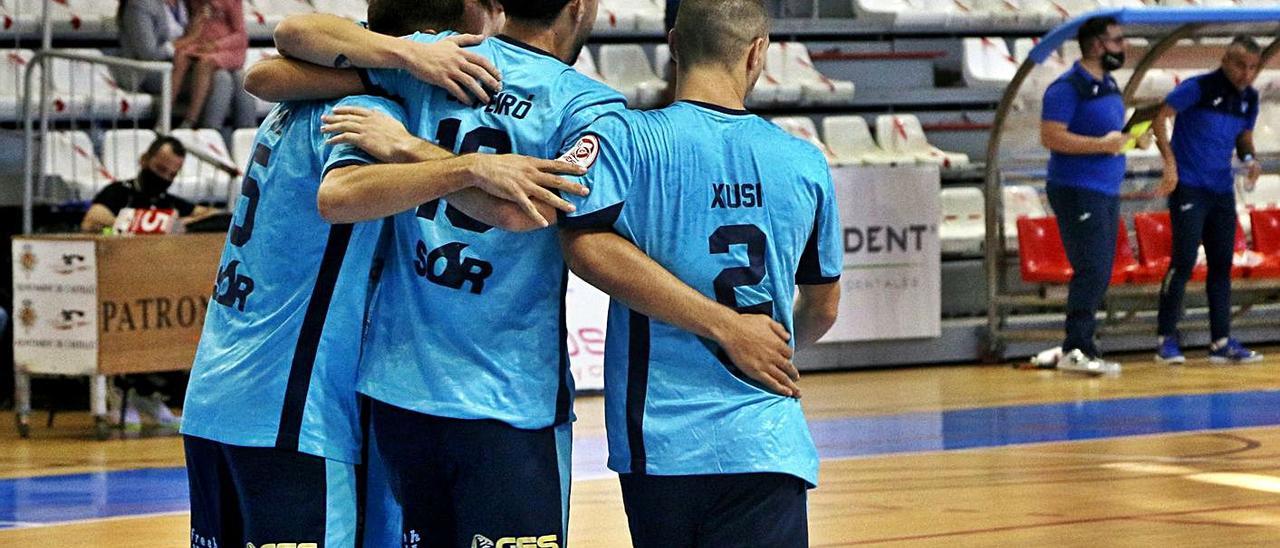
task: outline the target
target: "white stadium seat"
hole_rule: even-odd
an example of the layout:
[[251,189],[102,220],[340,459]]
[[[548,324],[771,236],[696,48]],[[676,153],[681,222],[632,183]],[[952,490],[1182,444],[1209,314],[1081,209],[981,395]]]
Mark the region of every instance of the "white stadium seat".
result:
[[[155,98],[150,94],[130,92],[121,88],[112,74],[108,66],[64,59],[54,59],[51,68],[54,85],[59,89],[69,91],[71,95],[85,97],[89,106],[91,117],[100,119],[144,117],[149,115]],[[95,49],[65,49],[64,52],[96,57],[103,56],[102,51]]]
[[876,136],[881,147],[888,151],[901,155],[914,157],[918,163],[938,165],[944,168],[957,168],[969,164],[969,157],[964,154],[943,151],[929,144],[918,118],[913,115],[881,115],[876,118]]
[[771,67],[780,66],[778,73],[784,81],[799,83],[801,90],[801,104],[809,106],[836,106],[847,105],[852,102],[855,90],[853,82],[830,79],[818,71],[813,65],[807,49],[802,43],[794,42],[771,43],[767,52],[768,58],[766,64]]
[[860,116],[849,115],[847,116],[828,116],[823,119],[823,137],[837,165],[857,165],[861,164],[872,165],[915,164],[914,158],[895,156],[880,148],[873,138],[866,120]]
[[17,120],[20,115],[21,106],[19,99],[25,91],[23,85],[27,66],[33,55],[32,50],[16,49],[0,50],[0,120]]
[[581,51],[577,60],[573,66],[580,73],[592,79],[602,83],[607,83],[604,78],[599,72],[596,64],[589,48],[584,47]]
[[362,21],[366,19],[368,8],[368,2],[365,0],[312,0],[312,4],[316,12],[333,14],[357,21]]
[[599,31],[629,32],[633,31],[642,32],[662,32],[664,28],[665,3],[652,0],[602,0],[599,4],[594,30]]
[[896,28],[905,28],[912,29],[929,27],[933,28],[950,27],[955,24],[952,20],[957,18],[958,10],[954,0],[906,0],[902,9],[895,14],[893,23]]
[[830,150],[826,145],[819,137],[816,126],[811,118],[800,116],[795,117],[775,117],[770,120],[788,133],[813,145],[826,157],[829,163],[834,163],[835,160]]
[[1252,192],[1239,191],[1240,201],[1246,209],[1280,209],[1280,175],[1260,175],[1255,188]]
[[141,156],[157,137],[154,131],[147,129],[120,129],[105,131],[103,137],[102,160],[114,180],[126,180],[135,178],[140,168],[140,160]]
[[235,166],[243,171],[247,168],[252,152],[257,129],[253,128],[242,128],[234,131],[232,135],[232,143],[231,156]]
[[32,11],[26,6],[20,6],[17,0],[0,0],[0,35],[23,35],[36,33],[39,29],[40,11]]
[[803,87],[800,82],[788,79],[785,74],[785,62],[781,56],[775,55],[766,55],[766,65],[747,100],[747,107],[794,106],[801,104],[803,93]]
[[666,85],[664,81],[660,80],[653,71],[642,47],[635,44],[624,44],[620,45],[600,45],[600,70],[607,83],[625,96],[628,104],[633,108],[643,108],[653,105]]
[[963,48],[962,67],[964,79],[969,87],[980,88],[993,88],[1004,89],[1013,78],[1018,68],[1018,62],[1009,51],[1004,39],[997,37],[970,37],[963,40]]
[[111,181],[112,177],[94,152],[92,143],[87,133],[80,131],[55,131],[49,133],[43,148],[42,171],[43,175],[59,178],[64,182],[73,195],[82,200],[90,199],[101,188]]
[[[173,185],[173,193],[193,201],[226,201],[231,177],[221,170],[188,154],[182,169]],[[196,150],[213,157],[229,167],[235,165],[219,132],[211,129],[179,129],[171,131],[172,136],[178,139],[190,150]]]
[[943,254],[981,255],[985,234],[985,200],[981,190],[973,187],[965,188],[942,188],[940,194],[941,209],[943,217],[939,227],[939,234],[941,249]]
[[254,36],[270,36],[270,32],[286,17],[290,15],[316,12],[315,7],[306,0],[244,0],[244,16],[248,33]]
[[1003,219],[1006,250],[1017,250],[1017,219],[1022,217],[1039,218],[1048,215],[1038,192],[1032,185],[1009,185],[1003,187]]

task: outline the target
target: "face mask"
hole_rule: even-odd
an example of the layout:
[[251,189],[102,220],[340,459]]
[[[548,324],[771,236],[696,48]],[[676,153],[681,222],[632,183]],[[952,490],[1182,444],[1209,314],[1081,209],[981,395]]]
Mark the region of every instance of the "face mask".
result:
[[1101,65],[1104,70],[1109,72],[1117,70],[1124,66],[1125,60],[1125,53],[1122,49],[1122,51],[1115,53],[1109,51],[1105,51],[1101,59]]
[[150,196],[157,196],[166,192],[173,182],[164,178],[155,172],[147,168],[143,168],[138,175],[138,180],[141,192]]

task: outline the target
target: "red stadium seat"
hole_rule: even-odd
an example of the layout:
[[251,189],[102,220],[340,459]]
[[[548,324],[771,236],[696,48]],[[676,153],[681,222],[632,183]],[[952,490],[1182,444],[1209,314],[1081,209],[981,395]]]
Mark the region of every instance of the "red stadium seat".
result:
[[[1017,219],[1021,274],[1025,281],[1039,283],[1066,283],[1070,281],[1073,271],[1067,258],[1055,216],[1034,218],[1024,217]],[[1123,222],[1117,229],[1117,239],[1110,285],[1116,285],[1128,282],[1143,283],[1157,280],[1163,275],[1163,271],[1153,275],[1149,273],[1135,260]]]
[[1020,271],[1024,281],[1036,283],[1068,283],[1073,273],[1062,244],[1058,226],[1054,217],[1042,217],[1036,218],[1022,217],[1017,220],[1019,254],[1020,258]]
[[[1167,211],[1136,213],[1134,219],[1140,258],[1144,269],[1160,271],[1162,275],[1167,270],[1171,260],[1172,241],[1170,216]],[[1238,222],[1234,250],[1238,252],[1248,249],[1247,242],[1242,228]],[[1197,264],[1192,271],[1192,280],[1203,281],[1207,276],[1207,265]],[[1249,273],[1249,269],[1242,266],[1233,266],[1231,272],[1232,278],[1243,278]]]
[[1250,211],[1254,242],[1254,250],[1264,256],[1262,264],[1256,266],[1251,269],[1251,277],[1258,278],[1280,278],[1280,209],[1264,209]]
[[[1117,236],[1116,252],[1111,283],[1113,285],[1123,282],[1138,284],[1156,283],[1162,280],[1165,270],[1161,268],[1151,268],[1137,261],[1128,237],[1124,219],[1120,218]],[[1117,280],[1117,276],[1122,276],[1121,280]]]

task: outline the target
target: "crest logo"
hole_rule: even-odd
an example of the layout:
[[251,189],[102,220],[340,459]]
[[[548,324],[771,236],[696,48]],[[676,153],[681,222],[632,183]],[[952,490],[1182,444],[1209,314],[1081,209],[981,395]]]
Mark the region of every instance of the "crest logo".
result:
[[38,263],[38,260],[36,256],[33,252],[30,244],[23,245],[23,251],[20,256],[19,261],[25,275],[29,276],[34,270]]
[[24,299],[18,315],[18,318],[24,329],[24,330],[28,330],[35,326],[38,319],[38,315],[32,305],[32,301],[28,299]]
[[559,158],[558,160],[588,169],[593,165],[597,158],[599,153],[600,145],[599,137],[594,134],[587,134],[580,138],[571,149]]

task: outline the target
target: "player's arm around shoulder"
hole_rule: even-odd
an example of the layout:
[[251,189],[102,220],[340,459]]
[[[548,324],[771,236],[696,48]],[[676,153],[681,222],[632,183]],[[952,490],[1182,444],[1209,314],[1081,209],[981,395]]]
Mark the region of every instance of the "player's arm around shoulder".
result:
[[245,90],[264,100],[275,101],[336,98],[351,94],[376,91],[359,73],[349,69],[400,69],[423,81],[441,87],[460,100],[469,103],[476,100],[487,104],[490,90],[500,90],[500,73],[489,60],[462,47],[479,43],[484,37],[473,35],[453,35],[437,40],[434,36],[417,34],[407,39],[400,39],[374,32],[344,18],[325,14],[304,14],[287,17],[273,32],[277,48],[286,58],[261,60],[246,73]]

